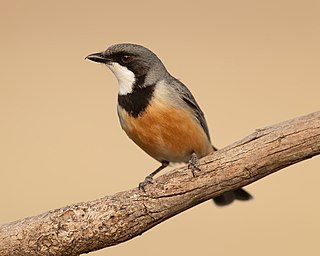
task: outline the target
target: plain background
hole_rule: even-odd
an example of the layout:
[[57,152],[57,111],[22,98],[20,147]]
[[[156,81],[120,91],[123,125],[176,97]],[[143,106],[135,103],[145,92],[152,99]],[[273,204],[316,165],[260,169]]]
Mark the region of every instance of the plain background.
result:
[[[5,223],[81,201],[91,200],[134,187],[159,164],[130,141],[120,127],[116,113],[117,83],[112,73],[103,66],[83,59],[89,54],[102,50],[115,43],[130,42],[144,45],[156,52],[171,73],[185,83],[193,93],[206,115],[214,145],[221,148],[251,133],[256,129],[319,110],[320,76],[320,1],[157,1],[16,1],[1,1],[0,94],[0,191],[1,199],[0,224]],[[206,202],[167,221],[131,241],[89,255],[108,255],[319,255],[320,208],[319,203],[320,158],[316,157],[280,171],[248,186],[255,199],[247,203],[238,202],[226,208],[217,208],[210,202]]]

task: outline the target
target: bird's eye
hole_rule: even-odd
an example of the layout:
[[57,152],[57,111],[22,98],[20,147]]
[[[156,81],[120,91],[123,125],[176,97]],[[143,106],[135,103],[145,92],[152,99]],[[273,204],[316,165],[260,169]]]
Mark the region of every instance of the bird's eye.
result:
[[126,64],[132,61],[134,57],[130,55],[122,55],[121,58],[121,63],[122,61],[125,65]]

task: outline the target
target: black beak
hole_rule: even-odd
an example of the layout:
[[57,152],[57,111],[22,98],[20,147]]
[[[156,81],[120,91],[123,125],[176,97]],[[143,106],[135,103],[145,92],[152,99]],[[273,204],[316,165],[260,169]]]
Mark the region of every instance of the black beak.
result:
[[94,53],[89,55],[84,59],[88,59],[92,61],[106,64],[107,63],[111,61],[111,59],[107,58],[104,54],[104,52],[100,52],[98,53]]

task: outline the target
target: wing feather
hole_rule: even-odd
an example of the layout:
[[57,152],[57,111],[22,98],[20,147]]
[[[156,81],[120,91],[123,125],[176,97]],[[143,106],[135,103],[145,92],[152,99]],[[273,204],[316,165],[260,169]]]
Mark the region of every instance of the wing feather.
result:
[[206,134],[208,136],[209,142],[210,140],[209,130],[205,119],[204,114],[200,107],[196,101],[192,94],[189,90],[183,83],[178,80],[175,79],[174,83],[174,88],[178,91],[180,96],[183,100],[194,112],[195,116]]

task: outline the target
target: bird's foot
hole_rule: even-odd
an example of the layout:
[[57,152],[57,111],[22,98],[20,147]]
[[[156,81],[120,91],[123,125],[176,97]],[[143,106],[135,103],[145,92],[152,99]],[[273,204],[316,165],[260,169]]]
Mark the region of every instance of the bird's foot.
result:
[[138,188],[144,192],[145,192],[145,186],[148,184],[152,184],[153,182],[153,177],[149,175],[145,178],[145,180],[141,182],[140,181]]
[[192,170],[191,171],[194,178],[195,176],[195,172],[196,170],[200,171],[199,164],[200,166],[199,160],[196,154],[194,153],[193,152],[189,161],[188,168]]
[[160,167],[159,167],[154,171],[147,176],[144,181],[140,182],[138,188],[143,191],[145,192],[145,188],[144,190],[145,185],[150,184],[154,183],[153,182],[153,177],[163,169],[169,165],[169,162],[167,161],[163,161]]

